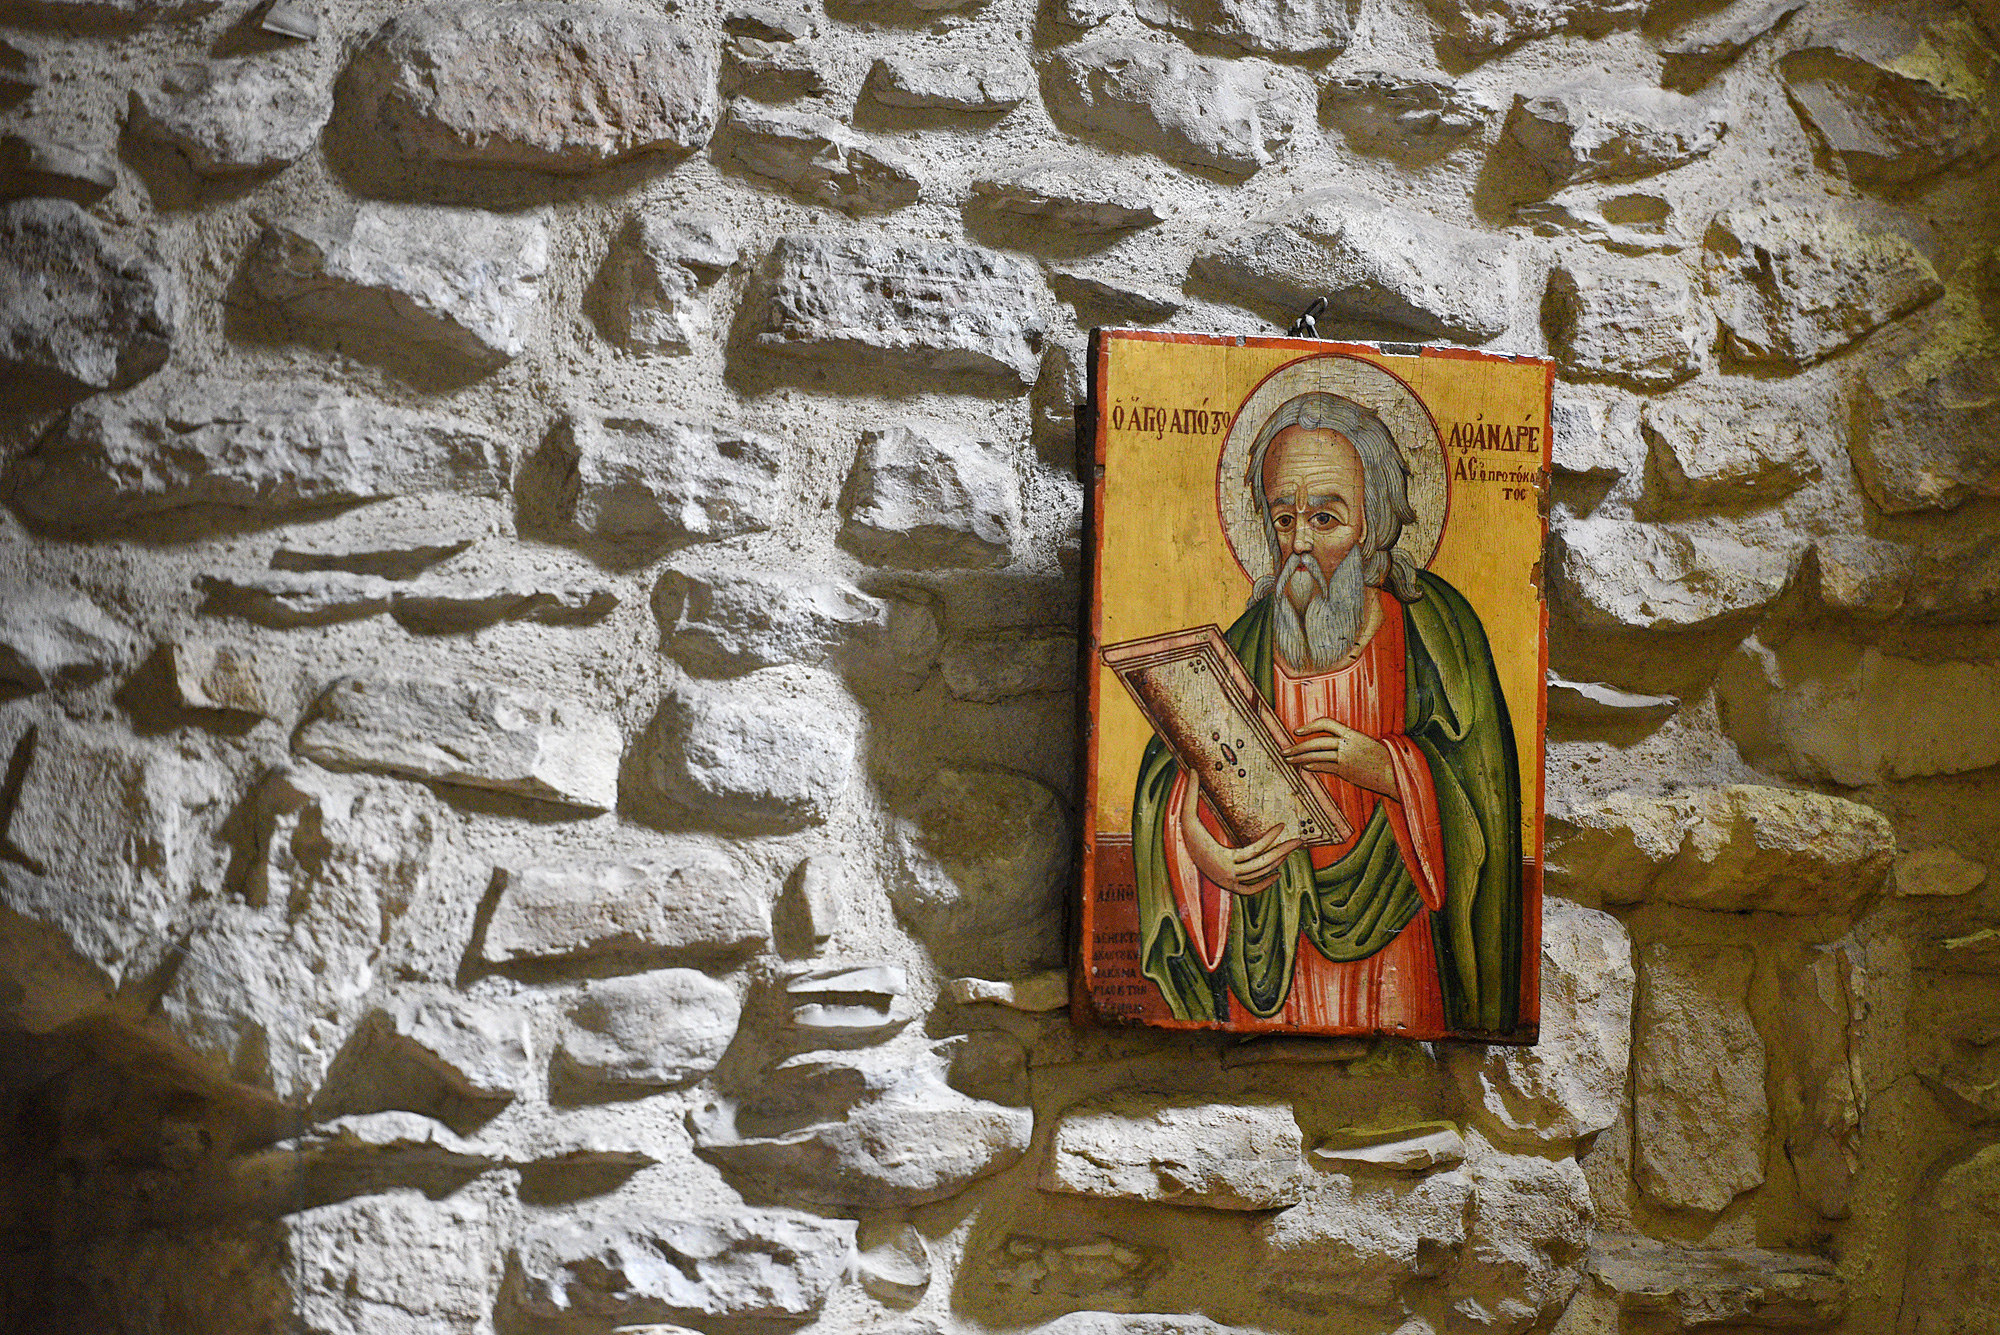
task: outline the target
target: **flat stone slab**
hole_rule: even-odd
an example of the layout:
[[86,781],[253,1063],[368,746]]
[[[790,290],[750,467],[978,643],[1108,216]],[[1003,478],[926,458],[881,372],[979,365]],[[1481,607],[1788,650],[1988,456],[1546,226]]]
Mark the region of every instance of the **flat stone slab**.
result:
[[1273,1210],[1297,1204],[1306,1194],[1308,1178],[1301,1133],[1290,1104],[1155,1102],[1135,1096],[1065,1110],[1052,1131],[1048,1158],[1036,1180],[1041,1189],[1081,1195],[1230,1210]]
[[295,742],[296,753],[333,768],[369,770],[504,792],[585,811],[602,811],[615,807],[622,739],[612,719],[557,697],[492,684],[400,678],[349,677],[336,682],[321,696]]

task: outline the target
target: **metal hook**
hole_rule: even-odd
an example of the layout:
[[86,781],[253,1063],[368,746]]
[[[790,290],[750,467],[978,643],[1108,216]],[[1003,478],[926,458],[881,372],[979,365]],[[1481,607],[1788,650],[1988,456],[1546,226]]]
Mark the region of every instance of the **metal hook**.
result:
[[1320,337],[1317,326],[1316,316],[1324,312],[1328,304],[1325,295],[1314,299],[1297,318],[1287,332],[1287,337],[1316,339]]

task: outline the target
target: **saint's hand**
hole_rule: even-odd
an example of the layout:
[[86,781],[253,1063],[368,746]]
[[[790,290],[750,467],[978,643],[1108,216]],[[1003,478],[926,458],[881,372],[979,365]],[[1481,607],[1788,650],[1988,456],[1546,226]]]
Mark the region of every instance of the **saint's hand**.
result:
[[1307,723],[1295,731],[1302,740],[1281,753],[1293,764],[1311,772],[1331,774],[1352,784],[1394,798],[1398,788],[1388,751],[1382,742],[1330,718],[1323,717]]
[[1273,826],[1253,842],[1240,848],[1232,848],[1218,840],[1199,819],[1196,802],[1191,798],[1182,805],[1181,832],[1197,868],[1205,878],[1241,896],[1260,892],[1276,880],[1286,858],[1302,845],[1299,839],[1281,840],[1282,826]]

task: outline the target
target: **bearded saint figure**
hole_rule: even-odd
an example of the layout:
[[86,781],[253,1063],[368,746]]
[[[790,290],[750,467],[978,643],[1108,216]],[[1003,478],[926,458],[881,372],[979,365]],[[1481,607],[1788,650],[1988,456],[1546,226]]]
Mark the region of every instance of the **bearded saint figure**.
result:
[[1295,740],[1285,757],[1325,787],[1356,833],[1345,842],[1302,846],[1272,830],[1243,847],[1230,846],[1199,785],[1156,736],[1141,759],[1133,819],[1142,969],[1182,1020],[1406,1034],[1414,1038],[1513,1034],[1519,1025],[1523,943],[1520,780],[1513,732],[1482,624],[1461,593],[1396,548],[1404,525],[1417,518],[1408,498],[1409,467],[1380,417],[1344,397],[1315,391],[1285,401],[1256,434],[1245,480],[1261,503],[1274,574],[1262,578],[1224,639]]

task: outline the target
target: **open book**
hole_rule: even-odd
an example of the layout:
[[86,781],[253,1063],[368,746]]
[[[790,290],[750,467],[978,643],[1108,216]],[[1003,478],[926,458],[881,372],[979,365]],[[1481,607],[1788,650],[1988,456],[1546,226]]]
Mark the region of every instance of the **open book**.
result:
[[1105,646],[1100,652],[1181,766],[1197,780],[1235,847],[1251,843],[1275,825],[1283,828],[1282,841],[1296,838],[1307,844],[1344,841],[1353,830],[1314,775],[1294,767],[1281,753],[1295,742],[1228,647],[1219,628],[1211,625]]

